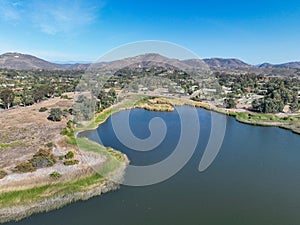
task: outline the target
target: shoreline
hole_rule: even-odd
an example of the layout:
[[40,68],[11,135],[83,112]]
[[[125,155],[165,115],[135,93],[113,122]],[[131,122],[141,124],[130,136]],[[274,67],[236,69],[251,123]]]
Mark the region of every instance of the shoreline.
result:
[[[228,116],[233,117],[235,118],[237,122],[243,123],[249,125],[256,126],[273,127],[277,127],[283,129],[288,130],[296,134],[300,135],[300,114],[294,117],[288,116],[286,116],[290,119],[296,119],[298,120],[294,121],[289,120],[285,121],[284,118],[280,118],[275,114],[268,114],[258,113],[247,110],[242,111],[239,112],[234,109],[232,109],[220,108],[205,102],[198,102],[191,100],[185,100],[187,101],[183,103],[178,105],[176,103],[175,107],[176,106],[188,105],[201,108]],[[256,118],[265,118],[261,120],[260,120]],[[242,117],[248,117],[248,119],[244,118]],[[253,119],[251,121],[251,118],[255,118]],[[275,118],[277,120],[272,120]]]
[[119,184],[109,181],[108,181],[97,187],[87,191],[77,192],[66,195],[59,196],[54,196],[44,200],[35,203],[30,205],[24,205],[4,208],[0,210],[0,215],[6,215],[4,216],[0,216],[0,223],[3,223],[11,221],[19,221],[35,214],[47,212],[54,210],[59,209],[69,204],[74,203],[78,201],[82,201],[87,200],[94,197],[99,196],[110,191],[114,191],[119,188]]
[[[295,121],[291,121],[287,122],[280,118],[275,114],[269,114],[257,113],[247,110],[239,112],[234,109],[219,108],[206,102],[199,102],[188,99],[183,99],[172,97],[157,97],[153,96],[154,99],[158,99],[156,103],[151,101],[151,106],[147,105],[144,101],[132,104],[132,100],[128,100],[129,105],[127,104],[123,105],[119,103],[108,108],[103,111],[96,116],[95,120],[84,129],[79,129],[76,133],[76,135],[81,132],[96,129],[100,125],[106,121],[112,115],[121,111],[128,110],[136,108],[143,109],[150,111],[163,112],[172,112],[176,106],[191,106],[222,114],[227,116],[234,117],[236,121],[244,124],[255,126],[276,127],[290,131],[293,133],[300,135],[300,113],[298,116],[299,120]],[[243,118],[246,115],[251,117],[265,117],[270,120],[252,120]],[[101,117],[102,113],[106,113],[105,117]],[[276,118],[278,121],[269,119],[271,118]],[[164,106],[169,104],[172,108]],[[291,127],[295,124],[299,126]],[[163,107],[157,106],[158,105],[164,105]]]
[[[208,103],[176,98],[169,98],[153,97],[152,102],[149,99],[140,101],[137,97],[133,95],[128,99],[120,102],[104,110],[96,115],[94,121],[82,128],[75,129],[75,138],[82,141],[82,147],[100,148],[96,150],[100,155],[111,154],[102,152],[109,149],[85,138],[78,138],[77,135],[82,132],[96,129],[112,115],[121,111],[136,108],[144,109],[149,111],[168,112],[173,111],[175,106],[181,106],[185,105],[202,108],[211,111],[229,116],[233,116],[239,122],[250,125],[259,126],[271,126],[289,130],[296,134],[300,134],[299,127],[293,128],[289,126],[293,123],[286,123],[275,121],[252,121],[242,118],[243,115],[260,115],[249,111],[243,112],[237,112],[233,110],[220,108],[208,104]],[[125,169],[129,163],[129,161],[126,155],[116,150],[112,150],[117,157],[123,157],[119,164],[115,165],[116,169],[107,168],[109,169],[110,177],[113,181],[106,179],[99,181],[93,180],[91,185],[83,188],[86,190],[77,191],[61,195],[55,194],[40,201],[32,202],[28,204],[21,204],[17,206],[8,206],[0,209],[0,223],[8,222],[13,220],[17,221],[37,213],[47,212],[53,210],[58,209],[68,204],[82,200],[87,200],[93,197],[98,196],[109,191],[115,190],[119,188],[119,183],[114,181],[121,181],[125,173]],[[84,178],[73,179],[69,182],[75,181],[74,182],[94,176],[94,175],[98,173],[94,172]],[[29,191],[35,188],[39,188],[43,186],[37,186],[31,189],[25,189],[25,191]],[[60,184],[68,186],[68,183],[58,182]],[[88,149],[87,151],[94,151],[92,148],[92,150]],[[265,114],[261,114],[262,117]]]

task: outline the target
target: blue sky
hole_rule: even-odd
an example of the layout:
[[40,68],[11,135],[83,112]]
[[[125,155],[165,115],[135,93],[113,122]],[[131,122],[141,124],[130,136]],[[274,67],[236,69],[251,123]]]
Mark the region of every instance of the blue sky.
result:
[[214,57],[239,58],[249,63],[256,64],[265,62],[278,63],[290,61],[300,61],[300,1],[264,0],[244,1],[240,0],[202,1],[175,0],[171,1],[157,0],[146,1],[126,0],[99,0],[95,1],[79,0],[0,0],[0,53],[9,52],[17,52],[33,54],[44,59],[54,61],[94,61],[111,49],[130,42],[145,40],[159,40],[173,42],[191,50],[202,58]]

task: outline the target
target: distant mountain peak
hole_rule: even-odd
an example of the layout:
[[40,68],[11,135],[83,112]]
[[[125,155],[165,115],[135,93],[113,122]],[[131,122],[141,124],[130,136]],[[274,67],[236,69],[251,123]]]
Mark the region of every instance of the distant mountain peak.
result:
[[0,55],[0,68],[15,69],[21,70],[38,69],[47,69],[51,70],[60,69],[57,65],[38,58],[34,56],[15,52],[10,52],[2,55]]
[[37,70],[41,69],[46,70],[53,70],[72,69],[86,69],[88,66],[88,64],[62,64],[52,63],[47,61],[28,54],[24,54],[16,52],[9,52],[1,55],[0,56],[0,68],[12,69],[21,70]]
[[240,68],[248,68],[253,67],[253,66],[242,61],[238,59],[234,58],[225,59],[223,58],[209,58],[207,59],[203,59],[210,67],[217,68],[237,69]]

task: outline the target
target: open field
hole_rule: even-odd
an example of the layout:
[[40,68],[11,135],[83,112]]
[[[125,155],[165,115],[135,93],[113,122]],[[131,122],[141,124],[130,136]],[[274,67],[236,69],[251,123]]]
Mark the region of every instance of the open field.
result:
[[[66,125],[68,118],[64,118],[61,122],[52,122],[47,119],[50,109],[59,107],[63,109],[67,109],[71,107],[73,101],[59,98],[54,98],[28,107],[21,107],[8,110],[4,110],[0,111],[0,121],[1,125],[0,130],[0,168],[10,170],[19,162],[30,159],[33,154],[37,152],[39,148],[50,142],[56,142],[63,137],[59,134]],[[45,112],[39,112],[40,107],[45,107],[49,110]],[[57,152],[59,155],[61,152]]]

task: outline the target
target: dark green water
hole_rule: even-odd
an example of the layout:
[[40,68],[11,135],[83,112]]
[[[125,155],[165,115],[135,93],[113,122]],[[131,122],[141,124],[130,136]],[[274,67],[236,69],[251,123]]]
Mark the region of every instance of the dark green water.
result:
[[[201,173],[197,170],[210,133],[210,117],[211,113],[202,109],[197,109],[201,126],[201,131],[198,146],[192,158],[182,170],[171,178],[161,183],[144,187],[133,187],[123,186],[117,191],[108,193],[84,202],[78,202],[67,206],[59,210],[36,215],[16,223],[7,223],[22,225],[107,225],[133,225],[164,224],[180,225],[184,224],[199,225],[294,225],[300,224],[300,137],[288,131],[277,128],[257,127],[246,125],[236,122],[234,118],[227,117],[227,128],[225,138],[219,154],[209,169]],[[127,154],[133,165],[147,165],[159,161],[168,156],[177,144],[180,128],[179,118],[176,112],[172,113],[158,113],[141,110],[132,110],[130,118],[131,128],[138,138],[146,138],[149,134],[148,123],[152,117],[162,117],[167,124],[168,130],[166,138],[162,144],[154,150],[149,152],[138,152],[128,149],[119,142],[114,134],[111,124],[111,118],[97,129],[104,144],[120,150]],[[93,139],[95,133],[87,131],[86,135]],[[118,117],[125,112],[121,112],[113,116]],[[187,112],[191,108],[183,107]]]

